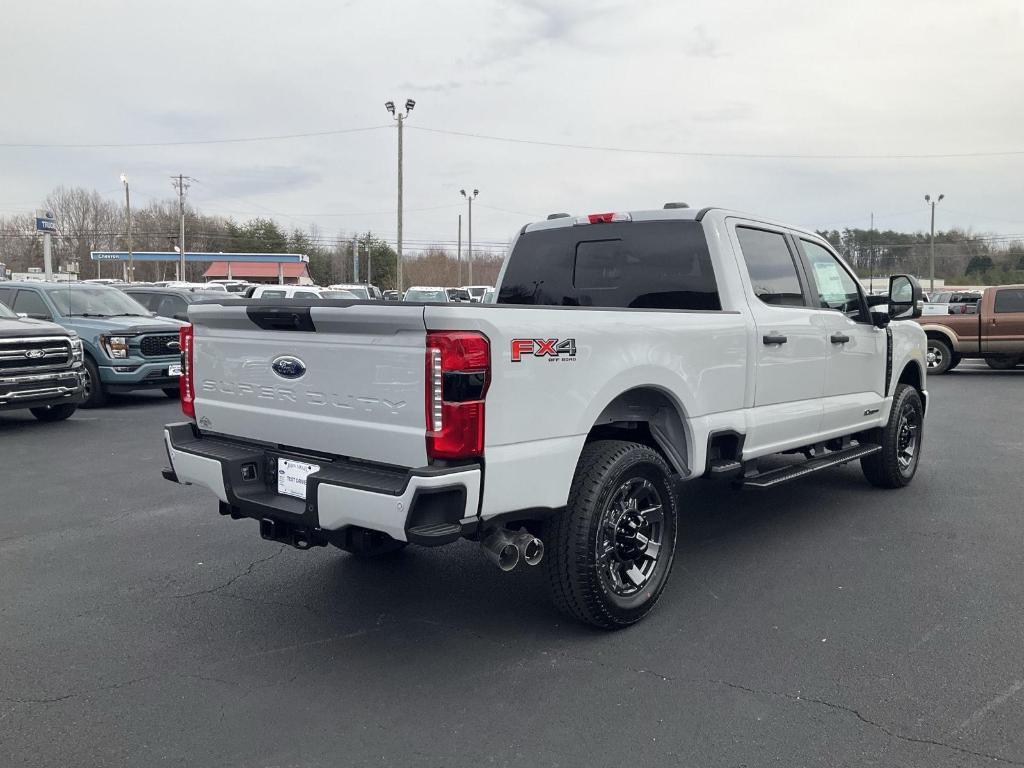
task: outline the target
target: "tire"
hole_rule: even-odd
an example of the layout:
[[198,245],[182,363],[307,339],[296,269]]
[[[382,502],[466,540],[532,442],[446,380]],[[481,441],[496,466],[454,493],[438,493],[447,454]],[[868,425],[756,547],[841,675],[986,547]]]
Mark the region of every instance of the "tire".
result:
[[922,447],[924,410],[920,395],[916,389],[906,384],[897,384],[888,422],[884,427],[874,429],[867,434],[866,441],[880,443],[883,451],[861,459],[862,470],[868,482],[877,487],[893,489],[904,487],[910,483],[916,473]]
[[961,363],[963,358],[960,354],[954,353],[951,360],[950,364],[947,369],[947,372],[954,369]]
[[65,420],[71,416],[77,409],[77,404],[70,403],[68,404],[63,404],[31,408],[30,411],[35,418],[42,422],[53,422]]
[[173,388],[165,388],[162,390],[166,397],[173,399],[178,399],[180,394],[180,390],[177,387]]
[[927,353],[926,358],[928,375],[941,375],[947,372],[952,366],[953,352],[949,344],[945,340],[929,337],[927,340]]
[[[545,563],[551,598],[562,614],[602,629],[618,629],[638,622],[654,608],[668,580],[675,554],[678,503],[670,468],[657,452],[642,444],[604,439],[585,445],[572,483],[566,508],[548,519],[542,532],[547,552]],[[654,557],[650,557],[651,543],[659,545]],[[628,579],[628,571],[636,575]]]
[[86,356],[84,360],[84,383],[86,395],[85,400],[81,403],[81,407],[86,408],[94,408],[103,406],[107,401],[107,396],[103,388],[99,375],[98,369],[95,363],[90,357]]
[[1020,362],[1020,358],[1014,357],[989,357],[984,359],[986,363],[992,370],[1011,370]]

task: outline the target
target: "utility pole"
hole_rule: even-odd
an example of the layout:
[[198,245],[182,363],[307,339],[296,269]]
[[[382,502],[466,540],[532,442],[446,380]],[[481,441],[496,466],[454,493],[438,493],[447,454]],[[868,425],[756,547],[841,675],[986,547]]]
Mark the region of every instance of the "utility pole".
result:
[[458,216],[458,235],[457,258],[457,271],[458,285],[462,286],[462,268],[461,261],[462,239],[462,217],[460,213]]
[[940,201],[944,199],[944,194],[940,194],[936,200],[932,201],[930,195],[926,194],[924,200],[930,204],[931,210],[930,245],[930,282],[929,293],[934,293],[935,267],[935,244],[934,240],[935,224],[935,207]]
[[464,188],[459,193],[468,200],[468,250],[467,254],[468,276],[468,284],[473,286],[473,264],[472,231],[472,203],[479,193],[479,190],[473,188],[471,196],[467,194]]
[[128,259],[128,282],[134,282],[133,240],[132,233],[132,222],[130,202],[129,185],[128,178],[123,172],[120,177],[125,189],[125,194],[127,221],[127,237]]
[[873,293],[873,283],[874,261],[875,263],[873,240],[874,233],[873,216],[873,211],[871,214],[869,236],[869,293]]
[[367,264],[366,275],[366,285],[369,286],[372,282],[372,269],[371,246],[371,238],[370,233],[367,233],[366,244],[366,248],[367,252],[366,257]]
[[185,280],[185,220],[184,195],[189,186],[188,182],[192,181],[191,177],[180,174],[172,178],[172,185],[176,188],[178,195],[180,223],[179,244],[179,259],[177,272],[179,280]]
[[359,283],[359,238],[352,238],[352,283]]
[[397,202],[397,289],[401,294],[403,282],[403,130],[404,122],[414,108],[416,103],[413,99],[407,99],[405,103],[405,112],[396,112],[394,102],[388,100],[384,106],[397,122],[398,134]]

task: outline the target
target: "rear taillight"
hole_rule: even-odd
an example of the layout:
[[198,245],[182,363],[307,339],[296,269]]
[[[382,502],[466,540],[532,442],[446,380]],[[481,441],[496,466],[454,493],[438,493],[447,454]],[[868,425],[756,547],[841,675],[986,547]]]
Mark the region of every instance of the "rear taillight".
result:
[[181,361],[181,374],[179,378],[179,391],[181,408],[185,416],[195,419],[195,399],[193,369],[193,326],[189,324],[179,328],[180,357]]
[[426,346],[426,443],[428,457],[432,459],[456,459],[476,457],[483,455],[485,414],[484,401],[490,378],[490,353],[488,339],[480,333],[461,331],[428,331]]

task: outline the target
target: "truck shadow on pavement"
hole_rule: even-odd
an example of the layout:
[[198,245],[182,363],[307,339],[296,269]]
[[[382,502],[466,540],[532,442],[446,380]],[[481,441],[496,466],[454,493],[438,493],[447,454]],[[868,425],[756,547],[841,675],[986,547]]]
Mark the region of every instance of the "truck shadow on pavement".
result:
[[[275,584],[265,598],[312,613],[340,629],[383,626],[443,626],[456,633],[500,638],[528,632],[555,640],[568,637],[609,637],[608,633],[583,626],[558,614],[548,601],[545,568],[521,566],[511,573],[502,573],[486,560],[475,543],[463,542],[433,550],[412,547],[383,559],[363,559],[330,549],[318,560],[323,572],[302,576],[302,602],[295,603],[295,584]],[[685,623],[699,603],[718,598],[706,580],[708,571],[728,572],[738,553],[741,560],[763,555],[785,558],[796,532],[808,537],[808,528],[833,525],[865,511],[868,504],[850,497],[866,494],[872,507],[886,506],[883,493],[868,487],[856,466],[828,472],[829,478],[803,480],[798,487],[738,491],[727,483],[699,480],[683,485],[680,494],[682,515],[673,574],[658,607],[636,630],[653,622]]]

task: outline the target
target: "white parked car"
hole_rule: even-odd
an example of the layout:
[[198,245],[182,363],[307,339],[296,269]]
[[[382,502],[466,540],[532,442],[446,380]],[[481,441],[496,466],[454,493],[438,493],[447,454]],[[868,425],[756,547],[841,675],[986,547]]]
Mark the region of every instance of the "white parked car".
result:
[[227,292],[227,288],[223,284],[212,282],[197,283],[182,281],[162,281],[158,283],[154,283],[154,286],[160,287],[174,288],[195,291],[210,291]]
[[352,292],[344,290],[314,286],[286,285],[269,284],[257,286],[249,297],[255,299],[346,299],[353,300],[361,298]]
[[[497,305],[447,303],[444,288],[411,288],[406,303],[259,307],[202,302],[193,306],[182,339],[185,382],[182,407],[188,421],[165,427],[169,480],[208,487],[226,517],[258,519],[262,537],[304,549],[327,544],[371,556],[410,544],[441,547],[462,538],[474,539],[503,570],[545,562],[552,600],[567,615],[609,629],[637,622],[653,608],[669,578],[682,514],[675,484],[705,477],[756,490],[857,460],[872,485],[895,489],[911,483],[921,457],[926,398],[926,333],[911,319],[920,314],[921,288],[912,276],[894,276],[887,296],[869,297],[845,261],[815,232],[723,209],[674,209],[557,218],[527,225],[515,239],[497,280]],[[436,291],[438,306],[412,293]],[[849,474],[835,474],[833,483],[850,483]]]
[[493,286],[479,285],[475,285],[471,286],[462,286],[463,289],[469,292],[472,301],[477,303],[482,302],[485,292],[489,289],[493,289]]
[[375,285],[354,283],[356,284],[335,284],[328,287],[333,290],[344,290],[353,293],[357,298],[365,300],[383,300],[382,292]]
[[406,290],[402,300],[406,302],[445,303],[459,303],[449,295],[448,291],[445,287],[433,286],[413,286]]

